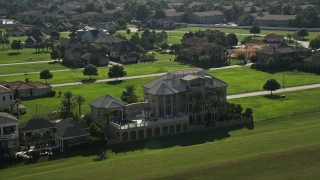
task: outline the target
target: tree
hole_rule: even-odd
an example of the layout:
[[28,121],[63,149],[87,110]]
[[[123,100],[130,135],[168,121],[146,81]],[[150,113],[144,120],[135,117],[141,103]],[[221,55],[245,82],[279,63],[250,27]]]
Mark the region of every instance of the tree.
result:
[[310,42],[309,47],[313,49],[319,49],[320,47],[320,36],[319,36],[314,39],[310,40]]
[[161,19],[166,18],[166,15],[164,10],[162,9],[158,9],[155,11],[155,15],[153,17],[156,19]]
[[307,30],[308,29],[303,28],[301,30],[300,28],[297,32],[297,36],[302,37],[303,41],[304,40],[306,35],[307,37],[309,34]]
[[59,40],[60,36],[60,32],[59,32],[55,30],[51,32],[50,31],[50,36],[55,40]]
[[17,119],[19,119],[20,113],[19,108],[20,102],[21,104],[21,99],[17,98],[14,100],[15,108],[16,106],[17,115]]
[[33,132],[31,138],[34,142],[35,140],[35,143],[38,143],[41,139],[41,134],[38,132]]
[[79,107],[78,111],[79,109],[79,116],[81,116],[81,105],[86,101],[84,97],[80,95],[79,95],[75,97],[75,100],[78,105],[78,109]]
[[136,19],[140,20],[141,21],[145,20],[149,15],[150,11],[146,5],[144,4],[140,4],[139,6],[138,4],[137,10],[136,8],[135,15]]
[[50,54],[51,59],[55,60],[58,59],[59,61],[60,57],[60,54],[58,50],[55,49],[54,48]]
[[[109,136],[110,128],[110,122],[113,118],[113,112],[109,110],[106,110],[104,111],[102,117],[103,115],[103,121],[106,121],[107,123],[107,137]],[[105,128],[105,126],[101,124],[104,128],[104,132],[106,131]]]
[[40,73],[40,79],[45,79],[47,85],[47,79],[52,79],[53,75],[49,70],[42,70]]
[[255,25],[253,25],[250,30],[249,30],[252,35],[253,33],[255,37],[256,34],[260,34],[261,31],[259,26]]
[[263,89],[271,92],[270,96],[271,94],[272,96],[272,91],[274,91],[280,88],[280,84],[274,79],[269,79],[269,81],[268,79],[264,85],[263,84]]
[[131,30],[129,28],[126,30],[126,32],[129,36],[131,32]]
[[238,40],[237,36],[233,33],[229,33],[231,34],[226,35],[226,41],[227,45],[231,47],[231,46],[235,46],[238,45]]
[[118,65],[114,65],[109,68],[108,77],[111,78],[115,78],[116,81],[118,81],[118,78],[121,77],[125,76],[126,75],[126,71],[124,71],[124,68],[122,66]]
[[123,91],[121,96],[121,100],[129,104],[131,103],[135,103],[138,102],[138,97],[135,91],[136,89],[137,88],[133,85],[128,85],[126,86],[125,87],[125,91]]
[[72,100],[71,102],[73,95],[71,91],[68,91],[64,93],[62,104],[64,107],[66,111],[67,115],[67,117],[69,117],[71,113],[72,105]]
[[19,54],[19,48],[20,49],[22,49],[22,44],[20,40],[13,40],[11,44],[11,49],[16,50],[18,51]]
[[90,64],[88,65],[84,68],[83,73],[85,75],[90,76],[90,80],[91,80],[91,76],[97,76],[98,74],[98,68],[94,65]]

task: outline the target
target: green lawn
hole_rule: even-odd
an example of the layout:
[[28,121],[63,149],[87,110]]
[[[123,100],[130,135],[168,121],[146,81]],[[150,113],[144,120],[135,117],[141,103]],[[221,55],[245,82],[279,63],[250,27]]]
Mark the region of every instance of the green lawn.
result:
[[41,179],[45,177],[49,179],[84,179],[88,178],[95,179],[107,178],[118,179],[210,179],[259,179],[302,179],[320,179],[320,144],[318,138],[320,134],[319,113],[285,119],[277,119],[261,122],[255,122],[253,131],[244,128],[228,132],[222,129],[218,130],[209,130],[179,135],[157,138],[136,142],[111,146],[107,147],[107,159],[100,161],[97,155],[103,150],[95,149],[70,153],[65,153],[60,159],[47,161],[44,157],[39,164],[22,165],[1,170],[0,179]]
[[[1,51],[2,47],[0,45],[0,64],[15,63],[26,62],[41,61],[46,60],[50,60],[50,53],[35,53],[35,49],[31,48],[26,48],[19,50],[20,54],[17,54],[17,52],[18,51],[9,49],[10,50]],[[30,59],[31,58],[33,59]]]
[[[4,66],[0,66],[0,75],[9,74],[19,73],[36,72],[40,72],[40,71],[45,69],[52,70],[56,70],[67,69],[67,68],[58,63],[51,64],[47,63],[40,63],[38,64],[28,64],[22,65]],[[19,77],[25,77],[25,75],[21,76]],[[4,76],[3,79],[6,79]]]
[[279,98],[273,99],[268,96],[262,96],[234,99],[228,101],[237,104],[241,104],[244,109],[249,107],[253,109],[254,115],[254,121],[261,121],[280,117],[284,118],[288,118],[296,115],[320,111],[320,102],[318,97],[320,97],[320,89],[319,88],[315,89],[291,92],[284,93],[286,97],[284,98]]
[[[191,67],[188,65],[184,65],[177,62],[170,61],[168,62],[163,62],[145,63],[128,65],[124,65],[125,71],[127,72],[127,76],[131,76],[142,75],[157,73],[166,72],[172,70],[185,69]],[[52,72],[53,76],[53,79],[49,80],[50,84],[55,84],[69,82],[78,82],[89,78],[88,76],[84,76],[83,74],[83,70],[81,69],[75,69],[77,70],[73,70],[61,72]],[[34,81],[36,81],[40,80],[38,74],[30,74],[26,76],[24,75],[3,77],[6,81],[10,81],[23,80],[26,78],[28,78]],[[104,67],[100,67],[98,71],[99,76],[95,76],[92,78],[97,79],[104,79],[108,77],[107,75],[108,73],[108,68]],[[162,56],[160,57],[165,59],[166,58],[170,56]]]
[[221,79],[228,83],[228,94],[236,94],[257,91],[261,91],[264,84],[266,80],[274,78],[282,85],[283,79],[284,78],[285,87],[294,86],[304,85],[309,84],[320,83],[320,76],[314,74],[295,71],[289,71],[274,73],[269,73],[252,69],[249,67],[243,67],[239,68],[235,68],[219,70],[207,71],[211,75]]
[[60,32],[61,37],[63,37],[68,38],[70,33],[72,32],[69,31],[63,31],[65,32]]
[[[222,31],[226,33],[230,33],[245,34],[250,34],[249,30],[247,29],[239,29],[221,28],[215,28],[197,27],[188,27],[186,28],[176,29],[176,31],[187,31],[187,32],[191,31],[195,32],[195,31],[211,29],[212,30],[218,30]],[[280,30],[261,30],[261,33],[259,34],[266,35],[270,33],[274,33],[279,35],[283,35],[292,34],[296,31]],[[309,36],[306,37],[306,39],[313,39],[318,36],[320,35],[320,32],[309,32]]]
[[20,40],[21,42],[25,42],[23,41],[27,40],[28,36],[21,36],[19,37],[9,37],[10,42],[12,42],[14,40]]

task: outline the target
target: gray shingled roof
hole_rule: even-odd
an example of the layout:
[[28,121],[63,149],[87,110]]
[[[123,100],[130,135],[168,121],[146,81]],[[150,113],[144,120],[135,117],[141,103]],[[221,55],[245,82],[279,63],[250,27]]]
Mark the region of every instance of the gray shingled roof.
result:
[[59,120],[61,121],[57,122],[56,126],[55,126],[57,130],[55,134],[55,136],[59,137],[60,138],[67,138],[84,136],[88,136],[90,134],[82,129],[86,128],[85,126],[79,123],[75,120],[68,118],[67,119]]
[[175,89],[171,87],[167,84],[165,83],[167,82],[163,81],[161,82],[160,82],[154,86],[149,90],[148,91],[149,94],[158,95],[169,95],[178,93],[180,92]]
[[91,102],[90,105],[95,107],[98,108],[117,108],[125,106],[127,103],[124,102],[120,100],[118,100],[113,97],[109,95],[105,95],[105,96],[99,98]]
[[223,87],[228,87],[227,83],[204,72],[203,70],[199,69],[193,69],[191,70],[176,71],[170,72],[158,78],[143,85],[144,88],[147,88],[147,92],[154,95],[164,95],[173,94],[181,92],[187,91],[187,85],[185,81],[191,81],[200,78],[210,79],[213,81],[212,85],[206,85],[211,87],[208,88]]
[[55,126],[54,124],[47,120],[43,118],[35,118],[33,119],[32,119],[25,123],[21,125],[20,124],[20,129],[23,131],[32,131],[42,129],[47,129],[54,128]]
[[11,123],[19,122],[19,120],[13,116],[7,113],[1,112],[0,113],[0,124]]

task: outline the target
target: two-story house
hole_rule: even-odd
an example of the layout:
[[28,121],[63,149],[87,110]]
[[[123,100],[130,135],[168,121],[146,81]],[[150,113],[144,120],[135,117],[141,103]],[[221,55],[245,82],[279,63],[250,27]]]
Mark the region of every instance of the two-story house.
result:
[[107,116],[105,117],[106,112],[110,111],[112,115],[109,133],[115,142],[122,142],[159,136],[180,133],[208,128],[215,126],[215,122],[219,121],[221,116],[225,114],[224,110],[220,107],[226,100],[226,93],[227,83],[210,75],[205,73],[202,69],[189,69],[191,70],[173,71],[168,73],[158,78],[143,85],[144,97],[144,102],[128,104],[109,96],[105,96],[91,102],[91,112],[93,120],[97,122],[105,125]]
[[12,90],[4,86],[0,85],[0,110],[8,109],[12,109],[11,108],[14,104],[14,94]]
[[19,135],[18,130],[19,120],[7,113],[0,112],[0,147],[6,149],[7,147],[10,151],[14,152],[18,150],[19,144]]

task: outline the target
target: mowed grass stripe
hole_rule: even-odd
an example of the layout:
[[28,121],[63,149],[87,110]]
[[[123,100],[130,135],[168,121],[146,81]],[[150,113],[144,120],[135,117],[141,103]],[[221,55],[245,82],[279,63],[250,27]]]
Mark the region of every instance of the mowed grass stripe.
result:
[[175,174],[170,176],[160,177],[156,179],[209,179],[219,179],[226,178],[227,173],[228,178],[235,179],[285,179],[307,179],[311,178],[320,179],[320,155],[319,157],[320,149],[320,145],[312,145],[310,146],[306,146],[295,149],[291,149],[283,151],[269,153],[261,155],[253,156],[248,158],[231,161],[228,161],[217,164],[209,164],[209,165],[191,169],[186,170],[186,171],[179,174]]
[[[286,130],[278,129],[272,133],[266,132],[258,136],[254,135],[242,137],[232,137],[225,140],[211,142],[189,146],[179,146],[157,150],[153,150],[149,152],[140,151],[131,153],[111,154],[109,158],[105,161],[95,163],[79,161],[80,164],[73,167],[66,168],[59,166],[59,169],[53,169],[49,164],[49,168],[45,165],[53,162],[43,163],[43,166],[29,166],[17,167],[17,169],[8,169],[7,173],[8,177],[17,177],[29,179],[33,178],[38,179],[44,175],[50,179],[63,178],[74,178],[79,177],[83,178],[94,177],[110,177],[118,179],[127,178],[140,178],[148,176],[153,177],[166,176],[172,174],[180,173],[189,168],[195,168],[221,162],[228,160],[235,160],[265,153],[275,152],[281,150],[285,150],[319,143],[318,139],[313,137],[319,137],[320,133],[318,130],[320,126],[318,117],[305,117],[310,120],[315,124],[299,128],[295,126],[295,121],[304,120],[303,115],[300,119],[296,119],[292,122],[288,121],[292,126]],[[21,176],[19,169],[23,171],[28,170],[28,176]],[[161,172],[156,174],[153,172]]]

